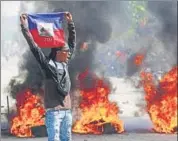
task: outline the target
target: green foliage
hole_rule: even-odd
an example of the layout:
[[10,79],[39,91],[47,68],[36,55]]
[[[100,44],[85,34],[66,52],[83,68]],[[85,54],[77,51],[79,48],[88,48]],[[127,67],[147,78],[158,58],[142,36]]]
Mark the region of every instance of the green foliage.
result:
[[129,1],[128,4],[128,11],[131,16],[132,19],[130,20],[132,21],[131,26],[127,31],[127,32],[123,34],[125,35],[121,37],[130,37],[132,34],[132,37],[135,33],[135,30],[139,23],[144,20],[144,19],[147,15],[147,1]]
[[125,39],[135,36],[136,32],[135,33],[137,26],[138,28],[138,24],[144,20],[145,20],[145,19],[147,16],[147,1],[130,1],[129,0],[127,9],[128,15],[131,15],[131,21],[130,26],[126,32],[122,33],[122,35],[119,35],[121,34],[115,36],[116,39]]

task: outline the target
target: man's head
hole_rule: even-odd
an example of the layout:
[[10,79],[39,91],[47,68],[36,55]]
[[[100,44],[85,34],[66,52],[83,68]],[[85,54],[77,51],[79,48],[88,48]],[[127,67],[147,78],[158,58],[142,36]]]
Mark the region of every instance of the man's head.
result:
[[67,44],[66,43],[64,47],[54,48],[51,49],[51,52],[49,56],[50,58],[58,62],[67,62],[68,60],[69,52],[69,48]]

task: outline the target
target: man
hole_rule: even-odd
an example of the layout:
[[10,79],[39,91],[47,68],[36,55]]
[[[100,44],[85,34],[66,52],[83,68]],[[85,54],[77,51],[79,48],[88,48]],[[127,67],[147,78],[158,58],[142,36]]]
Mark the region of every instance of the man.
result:
[[72,15],[68,12],[66,12],[65,17],[68,23],[68,33],[69,31],[68,43],[63,47],[55,48],[51,49],[51,52],[48,58],[43,53],[41,49],[37,46],[32,37],[29,31],[26,26],[27,22],[27,15],[23,13],[20,17],[21,25],[21,29],[23,34],[29,45],[31,51],[40,65],[41,67],[44,71],[46,77],[45,82],[45,91],[44,102],[46,110],[46,114],[45,121],[46,126],[48,135],[48,141],[71,141],[72,116],[71,109],[71,101],[69,93],[71,85],[71,83],[68,71],[68,62],[71,57],[72,54],[76,45],[76,33],[74,23],[72,19]]

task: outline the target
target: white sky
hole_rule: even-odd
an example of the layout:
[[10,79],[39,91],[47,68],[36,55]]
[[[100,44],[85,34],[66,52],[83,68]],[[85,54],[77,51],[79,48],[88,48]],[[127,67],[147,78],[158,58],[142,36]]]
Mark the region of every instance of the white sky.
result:
[[2,17],[7,16],[5,17],[10,16],[16,16],[20,13],[18,13],[20,10],[20,1],[1,1],[1,16],[4,16]]

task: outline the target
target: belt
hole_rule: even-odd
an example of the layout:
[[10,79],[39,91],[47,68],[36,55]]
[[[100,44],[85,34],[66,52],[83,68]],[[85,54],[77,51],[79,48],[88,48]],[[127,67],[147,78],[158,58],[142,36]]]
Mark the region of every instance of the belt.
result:
[[63,111],[70,110],[72,109],[59,107],[55,107],[53,108],[48,108],[47,107],[46,112],[49,111],[59,111],[57,110]]

